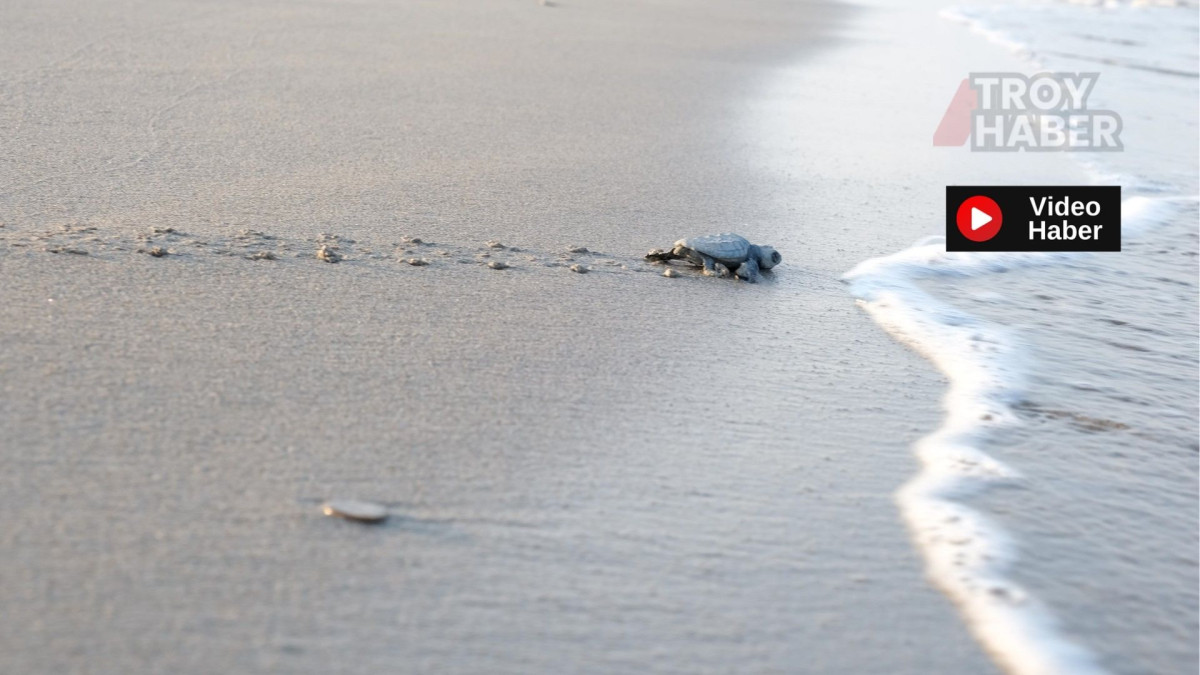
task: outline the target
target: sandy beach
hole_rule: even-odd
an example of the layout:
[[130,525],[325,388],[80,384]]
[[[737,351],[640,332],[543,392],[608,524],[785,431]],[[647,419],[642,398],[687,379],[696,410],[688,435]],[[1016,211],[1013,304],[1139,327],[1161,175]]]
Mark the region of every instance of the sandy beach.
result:
[[[582,3],[143,3],[133,7],[59,2],[10,6],[4,28],[0,272],[6,281],[1,310],[4,543],[0,592],[11,626],[0,633],[0,669],[12,672],[361,672],[383,668],[444,672],[786,672],[803,663],[827,672],[986,672],[989,667],[945,600],[926,584],[889,495],[913,468],[904,446],[936,419],[936,376],[858,313],[836,280],[857,252],[831,258],[818,221],[781,243],[791,272],[756,288],[645,273],[639,254],[692,232],[730,229],[774,239],[804,208],[781,195],[747,148],[745,106],[768,74],[832,43],[849,10],[828,4],[683,2],[589,6]],[[391,523],[371,530],[321,517],[320,501],[345,495],[392,505]],[[582,276],[555,265],[572,245],[604,254],[574,257],[594,270]],[[879,416],[879,400],[912,401],[905,416]],[[314,258],[323,241],[345,256],[335,265]],[[901,365],[871,372],[855,368],[865,358]],[[482,252],[511,263],[507,270],[485,268]],[[864,455],[866,436],[891,439]],[[396,261],[413,255],[432,260],[422,268]],[[397,247],[411,236],[436,245]]]
[[[956,82],[971,68],[1022,67],[923,4],[915,8],[774,0],[348,2],[0,1],[0,448],[0,607],[0,672],[877,673],[994,673],[1009,665],[930,576],[894,495],[920,468],[911,446],[940,424],[947,376],[864,313],[841,277],[864,260],[901,250],[938,229],[945,184],[995,180],[1082,184],[1085,171],[1061,155],[1031,159],[931,152],[928,139]],[[731,230],[779,249],[785,262],[758,285],[685,273],[670,279],[641,255],[685,236]],[[386,504],[392,518],[374,527],[323,516],[322,503],[338,497]],[[1090,646],[1126,629],[1067,622],[1067,634]],[[1081,616],[1109,597],[1063,595]],[[1161,543],[1162,559],[1188,555],[1182,541]],[[1193,652],[1180,648],[1164,662],[1177,666]]]

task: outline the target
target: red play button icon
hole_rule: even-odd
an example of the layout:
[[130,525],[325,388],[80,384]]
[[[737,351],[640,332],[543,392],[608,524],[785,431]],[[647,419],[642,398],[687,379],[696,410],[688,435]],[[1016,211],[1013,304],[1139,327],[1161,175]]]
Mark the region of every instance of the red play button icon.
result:
[[964,200],[958,208],[956,216],[957,226],[962,235],[971,241],[982,242],[990,240],[999,232],[1002,222],[1002,213],[996,202],[987,196],[977,195]]

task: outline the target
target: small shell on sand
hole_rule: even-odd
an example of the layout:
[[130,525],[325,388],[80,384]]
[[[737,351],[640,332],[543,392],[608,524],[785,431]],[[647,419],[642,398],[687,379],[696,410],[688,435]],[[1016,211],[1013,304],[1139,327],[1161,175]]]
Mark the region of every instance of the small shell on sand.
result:
[[589,272],[588,268],[582,265],[578,264],[573,264],[568,268],[572,271],[576,273],[583,274]]
[[675,270],[668,268],[663,272],[662,276],[670,278],[674,278],[678,276],[678,274]]
[[501,261],[491,261],[487,263],[488,268],[499,270],[507,269],[510,266]]
[[317,250],[316,257],[319,259],[329,263],[337,263],[343,258],[337,251],[330,247],[323,245]]
[[365,523],[380,523],[387,519],[389,513],[384,505],[354,500],[330,500],[323,505],[323,511],[325,515]]
[[148,249],[139,249],[139,253],[140,252],[144,253],[153,257],[162,257],[168,255],[168,251],[160,246],[155,246]]
[[497,241],[488,241],[485,245],[490,248],[497,249],[503,249],[507,247],[501,243]]
[[422,239],[418,237],[406,237],[403,241],[409,244],[420,245],[424,243]]
[[405,260],[409,265],[416,266],[425,266],[430,263],[426,260],[421,258],[417,258],[413,257]]
[[245,257],[251,260],[275,260],[275,254],[268,251],[256,251]]
[[568,253],[579,254],[586,254],[590,253],[589,248],[582,246],[576,246],[568,249]]

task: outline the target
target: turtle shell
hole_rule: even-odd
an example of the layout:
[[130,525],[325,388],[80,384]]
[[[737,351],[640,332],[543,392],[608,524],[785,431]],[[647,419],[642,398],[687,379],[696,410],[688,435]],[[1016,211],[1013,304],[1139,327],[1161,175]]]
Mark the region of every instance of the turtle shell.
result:
[[724,263],[740,264],[748,258],[751,243],[746,239],[731,232],[683,239],[675,245],[682,245]]

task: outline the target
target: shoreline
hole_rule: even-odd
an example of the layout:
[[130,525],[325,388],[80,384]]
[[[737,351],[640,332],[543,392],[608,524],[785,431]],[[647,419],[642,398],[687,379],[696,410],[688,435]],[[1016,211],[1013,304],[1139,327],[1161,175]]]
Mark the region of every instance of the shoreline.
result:
[[[930,147],[929,138],[958,82],[970,71],[1023,71],[1028,63],[945,19],[943,2],[912,5],[658,0],[648,3],[503,2],[238,4],[230,0],[136,0],[131,4],[50,0],[16,10],[0,37],[0,227],[0,421],[9,449],[0,455],[0,570],[0,604],[11,608],[12,631],[0,632],[0,671],[343,672],[408,669],[448,672],[885,672],[903,674],[1172,669],[1195,660],[1194,559],[1195,520],[1181,513],[1195,500],[1195,335],[1180,324],[1196,325],[1194,199],[1153,200],[1197,191],[1195,157],[1139,174],[1141,153],[1127,152],[1104,177],[1146,191],[1126,202],[1129,231],[1150,232],[1117,258],[1073,258],[1066,267],[1022,268],[1030,259],[972,258],[995,274],[933,278],[924,263],[971,272],[924,237],[942,231],[945,184],[1087,184],[1098,172],[1063,156],[972,153]],[[784,263],[756,286],[691,273],[668,279],[640,256],[684,236],[731,230],[782,251]],[[1114,85],[1131,147],[1153,147],[1195,115]],[[320,504],[339,497],[385,504],[388,522],[368,528],[323,516]],[[888,317],[936,342],[908,347],[889,333]],[[973,27],[1004,47],[1019,43],[973,18]],[[1155,625],[1175,638],[1141,639]]]

